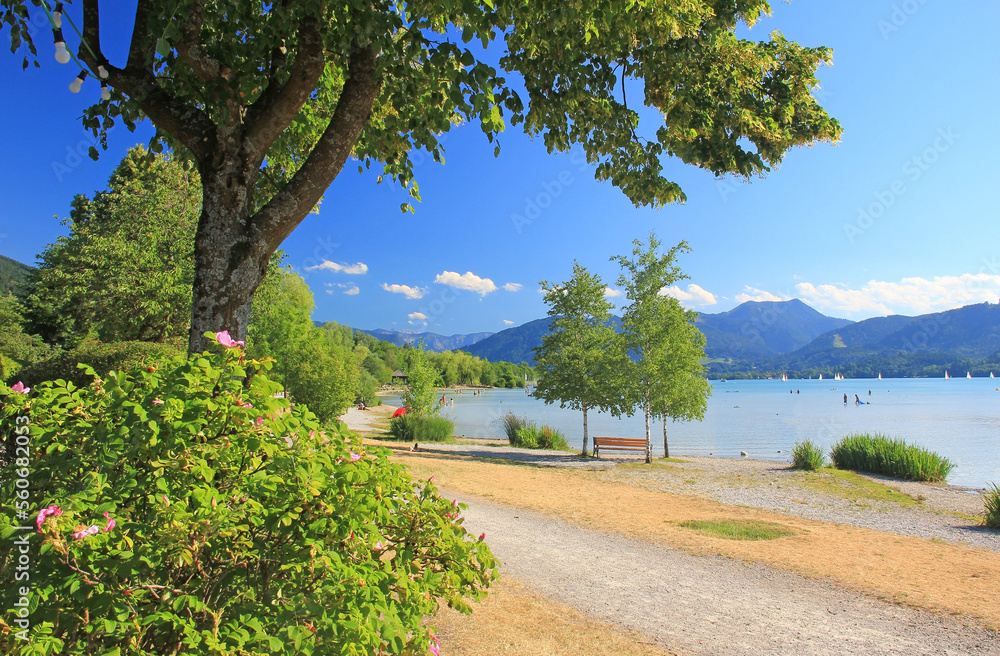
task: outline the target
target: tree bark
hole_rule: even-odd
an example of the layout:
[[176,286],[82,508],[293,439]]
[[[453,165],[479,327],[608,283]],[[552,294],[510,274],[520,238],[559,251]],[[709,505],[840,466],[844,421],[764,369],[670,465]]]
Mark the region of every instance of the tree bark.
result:
[[663,434],[664,456],[666,458],[670,458],[669,451],[667,433],[667,428],[666,415],[663,418]]
[[247,220],[252,191],[242,181],[243,175],[230,166],[214,171],[202,170],[203,206],[195,241],[195,274],[189,348],[190,353],[202,352],[208,348],[209,340],[204,337],[205,332],[228,331],[234,339],[245,340],[250,316],[252,296],[265,274],[271,256],[278,246],[263,239],[253,224]]
[[651,443],[650,416],[650,393],[648,385],[646,391],[644,407],[645,430],[646,450],[646,462],[647,464],[651,463],[651,452],[652,454]]
[[582,404],[583,418],[583,441],[582,456],[586,457],[588,454],[587,448],[588,446],[588,418],[587,414],[588,410],[587,404]]

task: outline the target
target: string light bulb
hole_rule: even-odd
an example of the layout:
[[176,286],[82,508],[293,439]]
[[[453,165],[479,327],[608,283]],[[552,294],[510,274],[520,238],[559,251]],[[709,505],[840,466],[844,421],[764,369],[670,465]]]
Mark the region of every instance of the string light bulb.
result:
[[111,99],[111,96],[109,88],[106,82],[102,81],[101,86],[101,96],[102,100],[107,101]]
[[87,75],[86,71],[81,71],[77,77],[71,82],[69,86],[69,90],[73,93],[79,93],[81,89],[83,81],[86,79]]
[[98,74],[101,79],[106,79],[109,77],[109,73],[103,65],[99,65],[98,68]]
[[61,2],[57,2],[54,10],[52,16],[53,23],[56,28],[61,28],[62,23],[63,3]]
[[55,57],[56,61],[62,64],[68,63],[71,59],[71,54],[68,50],[61,31],[60,29],[54,29],[53,34],[55,50]]

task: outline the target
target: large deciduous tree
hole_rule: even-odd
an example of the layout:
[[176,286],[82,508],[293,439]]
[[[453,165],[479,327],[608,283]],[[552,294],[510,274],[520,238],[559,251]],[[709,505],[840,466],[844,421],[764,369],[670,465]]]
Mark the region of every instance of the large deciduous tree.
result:
[[646,462],[652,462],[652,446],[650,420],[658,415],[664,418],[664,450],[669,456],[665,417],[680,419],[702,418],[710,387],[701,375],[701,362],[704,358],[704,336],[693,324],[693,313],[685,312],[677,300],[666,294],[666,288],[687,277],[675,263],[677,254],[690,250],[684,241],[664,253],[660,252],[661,243],[651,231],[646,247],[639,239],[633,242],[632,260],[622,255],[611,258],[621,266],[622,273],[617,282],[623,289],[629,302],[623,313],[623,334],[631,359],[627,378],[630,384],[622,387],[626,406],[641,408],[645,418]]
[[583,411],[583,434],[582,455],[587,456],[588,440],[588,410],[593,409],[619,411],[621,406],[617,403],[627,363],[622,343],[611,324],[611,304],[605,297],[606,287],[599,277],[574,261],[572,279],[557,285],[543,280],[541,284],[549,310],[550,327],[540,346],[534,349],[538,378],[534,395],[547,403],[559,402],[561,406]]
[[[477,121],[491,143],[508,122],[543,138],[549,152],[581,146],[599,179],[612,181],[637,205],[659,205],[684,199],[680,186],[662,176],[665,155],[722,174],[750,177],[778,164],[789,147],[839,139],[840,127],[813,99],[817,66],[831,61],[830,49],[803,47],[776,33],[763,42],[736,38],[737,23],[751,25],[770,10],[768,1],[655,0],[548,3],[513,0],[450,3],[378,0],[366,3],[236,0],[226,2],[138,0],[127,56],[111,62],[102,46],[101,0],[82,0],[82,43],[74,49],[92,76],[106,72],[111,94],[85,111],[84,122],[106,145],[108,129],[119,121],[130,127],[145,117],[155,125],[154,150],[162,141],[195,164],[201,176],[203,198],[196,239],[190,350],[204,349],[203,332],[227,329],[241,339],[246,332],[252,295],[266,271],[271,254],[315,206],[351,156],[389,175],[419,198],[408,153],[421,148],[442,159],[440,135],[461,122]],[[12,50],[26,49],[25,67],[35,55],[27,5],[46,0],[0,0],[3,23],[10,27]],[[639,124],[639,99],[663,117],[657,126]],[[527,103],[500,71],[522,78]],[[63,20],[73,19],[77,7],[67,4]],[[495,56],[489,46],[503,41],[502,51]]]

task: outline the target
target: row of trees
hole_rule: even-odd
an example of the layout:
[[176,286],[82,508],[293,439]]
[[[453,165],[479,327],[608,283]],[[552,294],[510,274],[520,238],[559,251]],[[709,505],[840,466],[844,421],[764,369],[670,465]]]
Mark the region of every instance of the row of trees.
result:
[[541,282],[551,321],[550,331],[535,350],[538,385],[535,395],[547,402],[583,411],[583,455],[588,453],[588,410],[597,409],[619,416],[641,411],[645,417],[646,462],[652,461],[651,419],[662,418],[664,455],[669,458],[667,420],[702,419],[710,387],[703,374],[705,336],[694,325],[695,313],[684,309],[676,299],[663,293],[665,288],[686,277],[675,263],[677,253],[689,251],[684,241],[665,253],[660,252],[661,243],[652,232],[646,245],[636,239],[631,257],[617,256],[612,258],[623,270],[616,283],[624,290],[627,300],[620,334],[612,326],[612,305],[605,295],[607,287],[600,277],[574,261],[572,279],[561,283]]

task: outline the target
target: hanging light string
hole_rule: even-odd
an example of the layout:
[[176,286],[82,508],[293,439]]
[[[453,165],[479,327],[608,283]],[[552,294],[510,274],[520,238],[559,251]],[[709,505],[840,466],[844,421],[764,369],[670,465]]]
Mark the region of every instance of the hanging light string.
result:
[[70,57],[80,67],[81,72],[70,85],[70,90],[75,93],[79,92],[82,83],[88,75],[101,79],[102,99],[106,100],[110,99],[110,92],[105,81],[109,74],[104,68],[102,60],[94,52],[69,15],[62,10],[62,3],[57,3],[56,7],[61,12],[58,21],[46,1],[42,0],[40,3],[48,18],[55,34],[61,35],[61,25],[63,20],[69,23],[73,30],[78,36],[82,44],[98,63],[98,75],[94,75],[88,68],[72,51],[67,48]]

